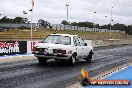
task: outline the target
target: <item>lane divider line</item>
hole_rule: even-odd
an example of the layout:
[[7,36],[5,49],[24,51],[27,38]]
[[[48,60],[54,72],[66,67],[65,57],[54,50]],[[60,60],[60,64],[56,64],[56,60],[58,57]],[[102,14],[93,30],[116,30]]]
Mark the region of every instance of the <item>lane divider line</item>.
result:
[[[118,72],[130,66],[132,66],[132,63],[127,63],[129,64],[126,64],[122,66],[117,67],[111,71],[109,72],[104,73],[106,74],[100,75],[94,78],[95,79],[103,79],[113,74],[114,73]],[[93,77],[92,76],[92,78],[93,78]]]

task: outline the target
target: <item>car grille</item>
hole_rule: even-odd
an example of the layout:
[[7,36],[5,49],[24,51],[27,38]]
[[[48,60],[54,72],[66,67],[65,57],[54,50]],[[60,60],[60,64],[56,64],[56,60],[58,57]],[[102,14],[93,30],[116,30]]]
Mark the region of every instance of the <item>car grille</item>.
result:
[[[53,53],[51,54],[66,54],[66,50],[53,49]],[[44,55],[45,49],[47,48],[39,48],[38,51],[37,55]],[[48,53],[47,52],[47,54],[48,54]]]
[[53,53],[57,53],[66,54],[66,50],[61,50],[53,49]]

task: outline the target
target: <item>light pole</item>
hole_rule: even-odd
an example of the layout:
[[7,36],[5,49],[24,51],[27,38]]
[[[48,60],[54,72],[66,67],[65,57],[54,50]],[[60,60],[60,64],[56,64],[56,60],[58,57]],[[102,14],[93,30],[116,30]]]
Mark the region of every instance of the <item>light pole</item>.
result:
[[69,22],[72,22],[74,18],[75,17],[69,17]]
[[34,4],[34,0],[32,0],[32,9],[28,10],[31,12],[31,31],[30,36],[32,41],[33,35],[33,24],[32,26],[33,18],[33,10]]
[[27,12],[23,10],[23,18],[24,16],[25,15],[27,14]]
[[95,31],[95,16],[96,12],[94,12],[94,19],[93,28]]
[[0,17],[2,15],[0,12]]
[[69,7],[68,9],[69,5],[67,4],[66,3],[67,11],[67,21],[68,23],[68,19],[69,17],[68,18],[69,12]]
[[[105,23],[106,25],[105,29],[107,29],[107,23],[105,21]],[[106,21],[107,21],[106,18],[109,16],[105,16],[105,20]]]
[[[23,20],[25,20],[25,16],[24,15],[26,15],[28,13],[23,10],[23,15],[22,19],[23,17]],[[21,22],[22,24],[22,21]]]
[[110,37],[111,39],[111,35],[112,25],[113,18],[112,20],[113,12],[113,5],[111,9],[111,13],[110,24]]
[[106,19],[108,16],[105,16]]

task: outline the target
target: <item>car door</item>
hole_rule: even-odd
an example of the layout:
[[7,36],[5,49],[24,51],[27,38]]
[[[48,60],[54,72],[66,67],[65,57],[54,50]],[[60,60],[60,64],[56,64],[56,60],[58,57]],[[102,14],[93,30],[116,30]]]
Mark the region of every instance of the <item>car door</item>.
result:
[[87,45],[82,38],[78,37],[79,42],[82,49],[82,53],[81,51],[82,54],[82,58],[86,58],[87,57],[89,53],[89,49],[88,49]]
[[81,47],[78,39],[78,37],[74,36],[76,37],[73,37],[74,46],[76,50],[77,54],[77,59],[81,59],[82,57],[82,45]]

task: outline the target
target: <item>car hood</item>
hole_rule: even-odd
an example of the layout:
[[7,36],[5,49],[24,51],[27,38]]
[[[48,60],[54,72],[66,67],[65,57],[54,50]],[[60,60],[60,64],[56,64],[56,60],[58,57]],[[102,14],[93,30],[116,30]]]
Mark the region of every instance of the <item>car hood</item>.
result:
[[59,44],[45,43],[38,43],[34,45],[34,47],[39,48],[49,48],[56,49],[61,48],[59,49],[63,48],[67,48],[72,46],[71,45],[67,45]]

